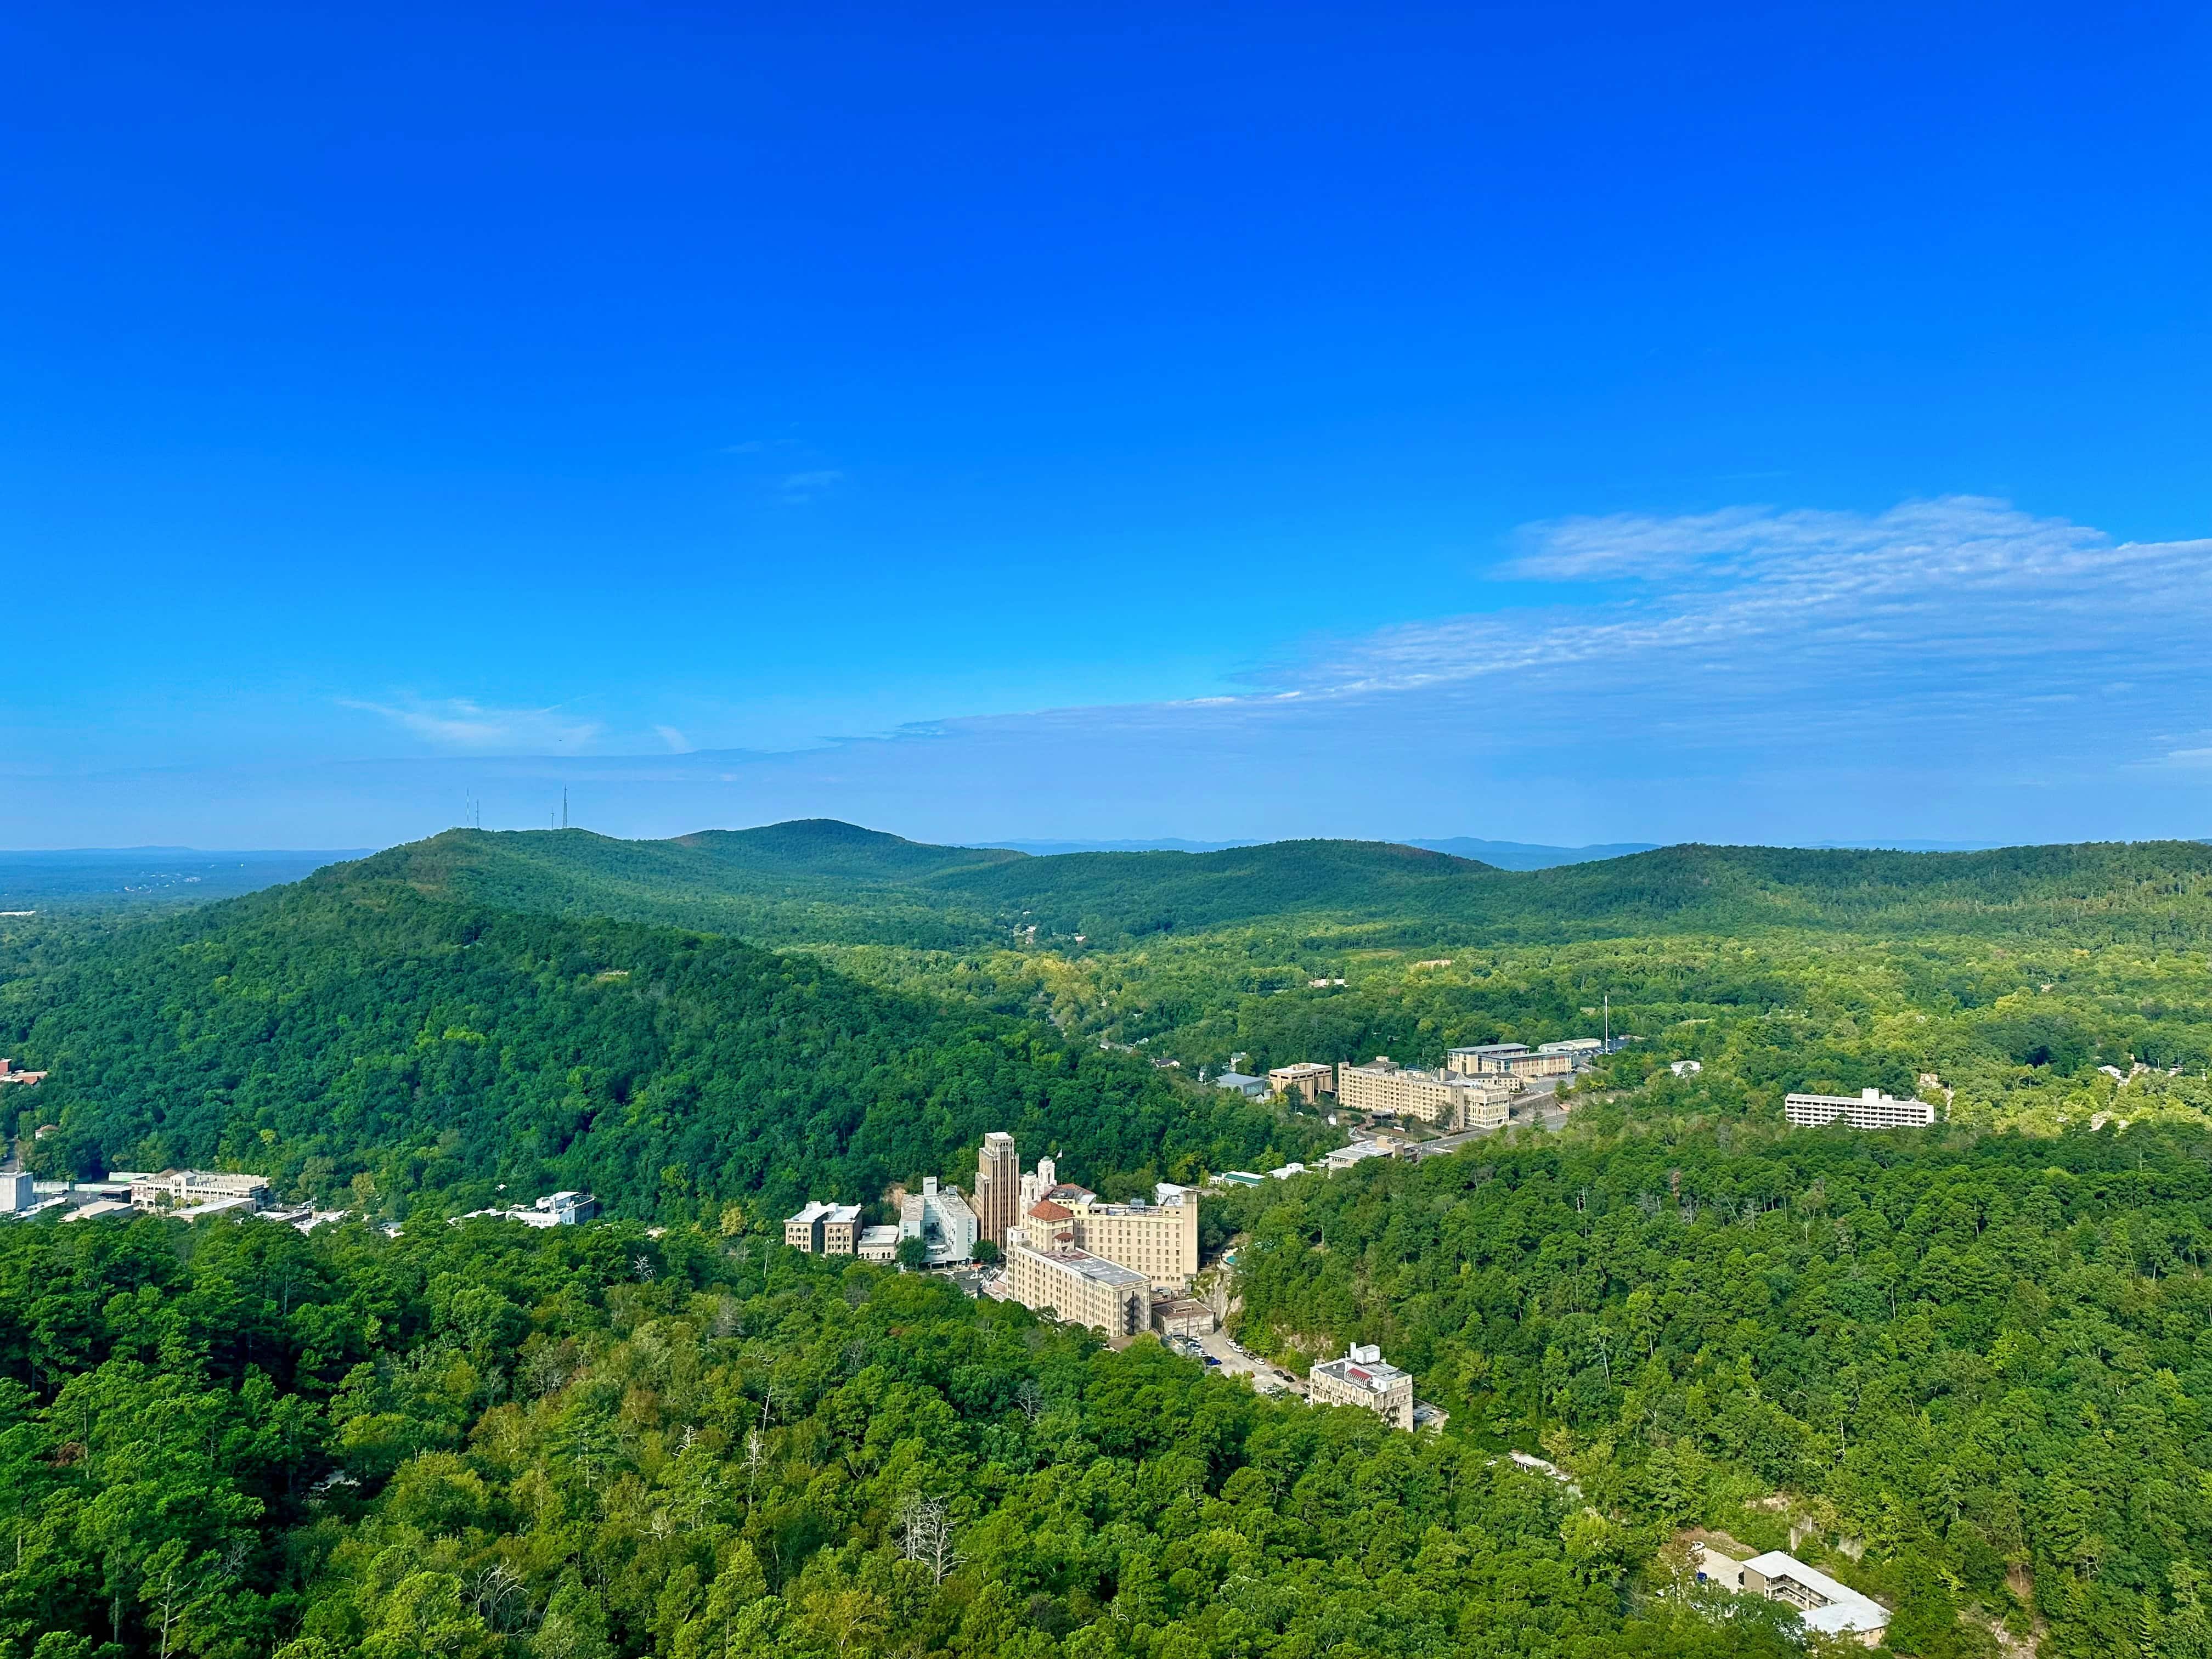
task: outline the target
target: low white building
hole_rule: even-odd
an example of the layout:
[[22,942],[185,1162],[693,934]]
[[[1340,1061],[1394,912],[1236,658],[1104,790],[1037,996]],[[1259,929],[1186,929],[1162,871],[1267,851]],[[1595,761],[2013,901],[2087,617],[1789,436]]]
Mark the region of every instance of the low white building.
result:
[[901,1231],[896,1224],[866,1227],[860,1232],[855,1252],[860,1260],[880,1263],[895,1261]]
[[1792,1092],[1784,1098],[1787,1121],[1800,1127],[1822,1127],[1842,1120],[1853,1128],[1865,1130],[1929,1127],[1936,1121],[1937,1112],[1934,1104],[1917,1099],[1898,1099],[1874,1088],[1865,1088],[1857,1097]]
[[573,1191],[563,1191],[536,1200],[531,1206],[481,1210],[450,1218],[453,1224],[477,1218],[495,1218],[511,1220],[535,1229],[577,1224],[592,1218],[598,1214],[598,1201],[593,1194]]
[[1869,1647],[1878,1645],[1890,1620],[1890,1611],[1863,1594],[1779,1551],[1767,1552],[1740,1562],[1705,1544],[1697,1545],[1698,1579],[1731,1591],[1783,1602],[1795,1608],[1807,1627],[1829,1636],[1850,1636]]

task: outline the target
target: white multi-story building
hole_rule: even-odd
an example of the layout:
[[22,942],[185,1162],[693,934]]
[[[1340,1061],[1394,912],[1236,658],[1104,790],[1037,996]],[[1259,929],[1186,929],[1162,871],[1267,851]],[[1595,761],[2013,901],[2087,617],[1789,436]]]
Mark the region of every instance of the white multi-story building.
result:
[[[1134,1336],[1150,1328],[1152,1286],[1145,1274],[1042,1233],[1051,1217],[1036,1218],[1037,1249],[1030,1246],[1031,1225],[1010,1230],[1006,1243],[1006,1283],[1014,1299],[1035,1311],[1048,1311],[1070,1322],[1085,1325],[1117,1339]],[[1064,1208],[1041,1201],[1040,1209]]]
[[1340,1106],[1351,1110],[1409,1117],[1452,1131],[1502,1127],[1508,1120],[1510,1097],[1519,1084],[1506,1076],[1427,1071],[1399,1066],[1383,1055],[1370,1064],[1358,1066],[1347,1062],[1338,1066],[1336,1094]]
[[936,1176],[924,1177],[922,1192],[906,1194],[902,1202],[899,1231],[901,1238],[921,1238],[927,1249],[927,1265],[935,1266],[970,1261],[979,1236],[977,1216],[957,1188],[940,1188]]
[[266,1200],[270,1188],[267,1178],[258,1175],[173,1170],[132,1178],[130,1191],[130,1204],[139,1210],[185,1210],[223,1200],[246,1200],[257,1206]]
[[1382,1360],[1379,1347],[1370,1345],[1354,1345],[1344,1358],[1316,1364],[1309,1374],[1309,1402],[1316,1405],[1352,1405],[1371,1410],[1394,1427],[1411,1431],[1415,1425],[1412,1374]]
[[901,1231],[895,1224],[866,1227],[860,1233],[855,1253],[860,1261],[888,1264],[895,1260]]
[[1856,1097],[1827,1096],[1806,1093],[1790,1093],[1784,1101],[1787,1121],[1800,1127],[1822,1127],[1843,1120],[1854,1128],[1867,1130],[1932,1126],[1938,1115],[1935,1105],[1917,1099],[1899,1099],[1868,1087]]
[[29,1211],[36,1202],[33,1176],[28,1171],[0,1171],[0,1213],[18,1214]]

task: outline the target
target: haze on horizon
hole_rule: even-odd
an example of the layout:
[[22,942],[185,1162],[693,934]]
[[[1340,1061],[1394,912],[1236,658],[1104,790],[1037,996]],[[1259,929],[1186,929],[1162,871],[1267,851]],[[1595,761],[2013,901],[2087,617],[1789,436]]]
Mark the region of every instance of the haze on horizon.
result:
[[2201,8],[1802,13],[1225,8],[1196,17],[984,7],[936,18],[869,6],[748,12],[386,9],[371,21],[270,8],[115,19],[63,9],[0,21],[14,210],[1,217],[0,521],[11,631],[0,752],[0,848],[383,846],[463,822],[541,827],[568,791],[573,822],[622,836],[830,816],[933,842],[1455,836],[1538,842],[2026,842],[2212,834],[2212,709],[2197,642],[2212,622],[2212,301]]

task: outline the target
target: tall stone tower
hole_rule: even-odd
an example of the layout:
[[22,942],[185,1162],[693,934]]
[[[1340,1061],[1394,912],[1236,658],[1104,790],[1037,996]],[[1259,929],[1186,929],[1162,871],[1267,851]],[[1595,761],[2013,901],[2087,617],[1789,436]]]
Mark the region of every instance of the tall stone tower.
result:
[[1003,1247],[1008,1229],[1019,1224],[1019,1170],[1013,1138],[1006,1133],[993,1132],[985,1135],[979,1155],[975,1206],[981,1237]]

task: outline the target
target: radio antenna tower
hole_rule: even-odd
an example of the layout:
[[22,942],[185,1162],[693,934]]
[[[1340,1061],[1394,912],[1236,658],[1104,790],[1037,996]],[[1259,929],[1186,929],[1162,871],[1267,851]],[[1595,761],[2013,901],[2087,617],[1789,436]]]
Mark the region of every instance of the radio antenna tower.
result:
[[561,823],[562,829],[565,830],[569,827],[568,811],[568,789],[564,786],[562,793]]

